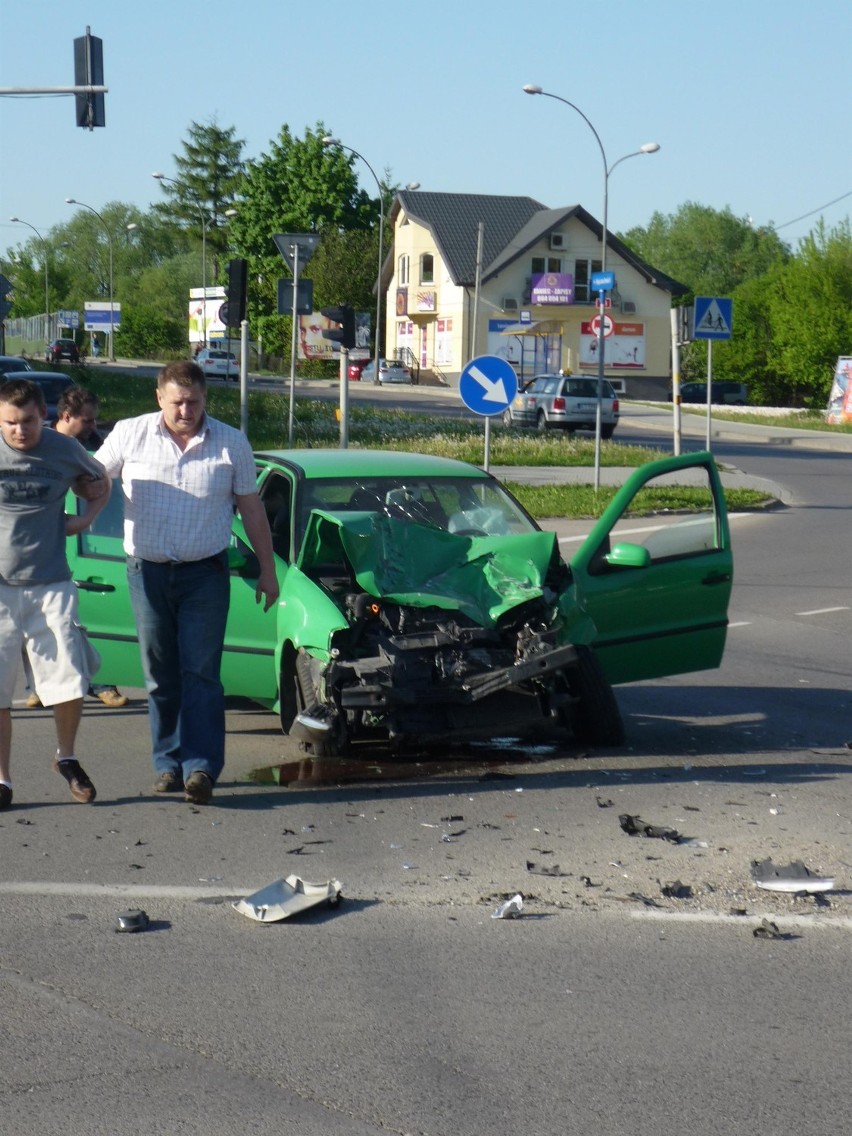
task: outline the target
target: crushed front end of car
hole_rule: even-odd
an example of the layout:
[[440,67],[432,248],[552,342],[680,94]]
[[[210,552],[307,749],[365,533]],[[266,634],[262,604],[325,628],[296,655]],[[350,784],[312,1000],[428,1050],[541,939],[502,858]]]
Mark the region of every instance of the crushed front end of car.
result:
[[310,518],[297,568],[332,598],[343,618],[330,627],[326,644],[311,643],[307,626],[296,661],[298,712],[292,730],[314,753],[341,753],[350,741],[370,739],[403,743],[492,736],[527,729],[535,722],[564,715],[574,698],[568,676],[578,657],[578,643],[589,642],[595,633],[591,621],[578,616],[569,569],[560,557],[554,534],[537,531],[506,535],[461,535],[376,513],[315,513]]

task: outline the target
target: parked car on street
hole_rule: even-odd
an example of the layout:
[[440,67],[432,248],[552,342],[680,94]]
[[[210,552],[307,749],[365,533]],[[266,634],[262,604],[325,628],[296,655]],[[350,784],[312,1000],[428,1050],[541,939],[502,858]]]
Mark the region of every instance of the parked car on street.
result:
[[49,363],[60,363],[63,359],[67,359],[72,363],[78,363],[80,358],[79,349],[74,339],[68,338],[56,338],[47,347],[45,353],[45,361]]
[[204,373],[206,378],[217,377],[223,377],[227,380],[230,376],[239,377],[239,365],[235,355],[222,349],[206,348],[201,350],[195,358],[195,362],[200,366]]
[[[566,564],[555,533],[543,531],[497,478],[465,462],[407,452],[318,449],[256,452],[259,492],[271,529],[281,592],[277,605],[267,613],[254,601],[259,567],[239,517],[234,518],[230,551],[231,598],[221,675],[226,694],[250,698],[278,712],[282,726],[313,754],[340,755],[355,743],[382,743],[402,747],[519,732],[545,721],[571,730],[577,744],[620,745],[624,731],[612,684],[717,667],[723,656],[732,573],[732,556],[722,485],[711,453],[664,458],[636,470]],[[67,553],[79,595],[80,619],[103,660],[96,681],[141,687],[143,681],[122,549],[122,490],[117,482],[109,503],[87,532],[68,538]],[[633,498],[685,469],[704,487],[703,512],[671,515],[638,527],[628,512]]]
[[353,359],[350,357],[348,368],[348,377],[350,381],[361,381],[363,369],[370,363],[369,358],[359,359]]
[[[720,380],[711,382],[711,403],[717,405],[746,405],[748,401],[748,388],[746,384],[734,381]],[[707,403],[707,384],[700,382],[688,382],[681,385],[680,391],[682,403]],[[669,391],[668,400],[672,402],[673,392]]]
[[37,383],[42,389],[46,404],[46,418],[48,422],[56,419],[57,413],[57,403],[63,391],[75,385],[74,380],[62,372],[52,372],[29,369],[25,370],[8,372],[3,375],[3,381],[24,379]]
[[[534,427],[541,431],[559,427],[571,433],[577,430],[596,430],[598,379],[584,376],[566,376],[559,374],[542,374],[535,377],[524,386],[503,414],[504,425]],[[612,385],[604,379],[601,409],[601,437],[611,439],[619,419],[619,403]]]
[[24,357],[2,355],[0,358],[0,376],[4,376],[9,372],[15,372],[32,371],[33,369],[30,363]]
[[[398,383],[412,384],[413,380],[411,370],[398,360],[379,359],[378,385]],[[361,369],[361,382],[373,382],[375,378],[375,361],[371,360]]]

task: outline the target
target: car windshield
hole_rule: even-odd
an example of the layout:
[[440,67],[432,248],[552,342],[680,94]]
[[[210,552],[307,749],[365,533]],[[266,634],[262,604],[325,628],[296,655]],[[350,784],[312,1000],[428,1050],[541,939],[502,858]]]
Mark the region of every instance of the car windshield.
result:
[[356,480],[334,478],[311,480],[303,483],[297,514],[297,542],[301,542],[311,511],[317,509],[332,512],[381,512],[393,517],[431,526],[457,535],[502,535],[535,532],[539,528],[522,508],[498,482],[487,479],[459,478],[410,478],[376,477]]

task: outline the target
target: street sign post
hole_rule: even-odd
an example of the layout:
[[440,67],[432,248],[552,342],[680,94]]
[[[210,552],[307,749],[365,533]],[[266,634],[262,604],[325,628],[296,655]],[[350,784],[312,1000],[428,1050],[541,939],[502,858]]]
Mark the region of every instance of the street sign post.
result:
[[518,391],[517,376],[511,364],[500,356],[484,355],[472,359],[461,372],[459,383],[459,393],[466,406],[473,412],[485,417],[485,440],[484,469],[488,471],[490,459],[490,429],[491,417],[502,413],[511,403]]
[[291,362],[289,387],[288,444],[292,448],[294,441],[294,410],[298,323],[300,292],[300,270],[308,261],[320,242],[319,234],[303,233],[273,234],[273,241],[290,269],[292,276],[292,284],[291,299],[292,303]]
[[84,302],[84,329],[88,331],[100,331],[108,334],[112,330],[120,330],[121,322],[121,303],[113,302],[113,312],[111,317],[109,302],[95,301],[97,302]]
[[600,292],[612,291],[615,287],[615,276],[613,271],[600,271],[592,273],[591,278],[591,287],[593,291]]
[[712,367],[712,348],[714,340],[730,340],[732,333],[732,298],[696,296],[694,303],[694,323],[693,334],[694,338],[708,340],[707,351],[707,390],[706,413],[706,431],[705,448],[710,452],[711,444]]

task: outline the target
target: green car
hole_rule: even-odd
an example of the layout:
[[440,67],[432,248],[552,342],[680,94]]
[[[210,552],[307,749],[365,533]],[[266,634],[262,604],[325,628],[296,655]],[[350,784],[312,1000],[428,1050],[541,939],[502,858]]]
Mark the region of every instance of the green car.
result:
[[[306,753],[340,755],[354,742],[417,743],[491,737],[520,732],[545,719],[569,728],[580,744],[613,745],[623,742],[623,726],[611,685],[715,667],[722,661],[732,578],[732,556],[722,485],[709,452],[659,460],[636,470],[571,558],[563,558],[556,534],[543,531],[495,477],[467,463],[419,454],[351,449],[257,452],[258,488],[271,527],[281,591],[277,605],[266,614],[254,601],[258,566],[238,517],[234,520],[231,549],[231,601],[222,670],[225,694],[252,699],[278,712],[284,730],[298,737]],[[68,539],[69,560],[79,592],[81,620],[103,659],[96,681],[141,687],[143,678],[126,580],[122,539],[122,494],[118,485],[91,531]],[[699,486],[706,502],[701,512],[636,519],[626,514],[634,497],[673,479]]]

